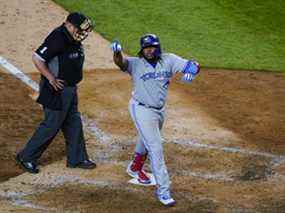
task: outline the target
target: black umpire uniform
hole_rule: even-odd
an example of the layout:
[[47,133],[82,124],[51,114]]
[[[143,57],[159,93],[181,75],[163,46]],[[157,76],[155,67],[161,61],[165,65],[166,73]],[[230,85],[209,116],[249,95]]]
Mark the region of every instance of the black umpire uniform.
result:
[[[44,62],[48,69],[56,79],[60,79],[64,81],[64,87],[60,91],[55,90],[46,77],[41,74],[40,89],[40,93],[37,100],[43,107],[45,118],[26,145],[17,155],[16,160],[26,171],[33,173],[38,173],[37,161],[57,134],[59,130],[62,130],[66,143],[67,166],[72,168],[76,167],[88,169],[95,168],[96,164],[88,159],[83,132],[81,117],[78,111],[78,106],[77,85],[82,79],[82,73],[84,58],[84,51],[80,40],[76,40],[69,32],[64,23],[51,32],[40,47],[35,51],[34,55],[40,60]],[[86,28],[86,20],[92,28],[90,19],[80,13],[77,12],[69,14],[67,21],[79,29],[84,22]]]

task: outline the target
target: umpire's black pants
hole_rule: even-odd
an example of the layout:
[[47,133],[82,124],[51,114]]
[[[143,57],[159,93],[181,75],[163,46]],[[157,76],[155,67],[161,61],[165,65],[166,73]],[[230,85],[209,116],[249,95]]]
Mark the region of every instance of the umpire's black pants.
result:
[[75,166],[79,163],[83,161],[88,159],[88,156],[86,150],[81,118],[78,109],[77,87],[65,87],[62,92],[61,96],[63,104],[63,109],[60,111],[52,110],[44,107],[44,112],[45,116],[44,120],[39,126],[32,137],[28,142],[23,150],[19,154],[23,161],[29,161],[36,162],[41,156],[61,128],[64,135],[66,143],[67,164],[71,166]]

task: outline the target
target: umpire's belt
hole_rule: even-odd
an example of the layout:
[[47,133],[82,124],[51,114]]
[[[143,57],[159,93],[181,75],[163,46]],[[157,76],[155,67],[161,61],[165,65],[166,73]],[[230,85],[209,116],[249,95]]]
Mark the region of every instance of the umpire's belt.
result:
[[163,109],[163,105],[162,107],[155,107],[147,105],[137,101],[138,105],[144,106],[148,108],[159,110]]

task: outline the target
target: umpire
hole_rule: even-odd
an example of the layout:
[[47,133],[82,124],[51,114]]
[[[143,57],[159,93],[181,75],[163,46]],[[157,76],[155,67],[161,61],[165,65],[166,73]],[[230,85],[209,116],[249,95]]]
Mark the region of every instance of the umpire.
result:
[[62,130],[66,143],[67,167],[74,168],[92,169],[96,167],[95,163],[88,159],[83,132],[82,123],[78,107],[77,85],[82,79],[82,73],[84,58],[84,51],[81,43],[88,35],[92,31],[93,27],[90,19],[84,15],[78,12],[73,12],[68,15],[65,22],[50,33],[39,48],[34,53],[32,59],[34,64],[41,74],[40,89],[40,93],[37,100],[43,107],[45,118],[26,145],[24,149],[17,154],[16,159],[23,169],[31,173],[38,173],[37,161],[57,134],[59,130]]

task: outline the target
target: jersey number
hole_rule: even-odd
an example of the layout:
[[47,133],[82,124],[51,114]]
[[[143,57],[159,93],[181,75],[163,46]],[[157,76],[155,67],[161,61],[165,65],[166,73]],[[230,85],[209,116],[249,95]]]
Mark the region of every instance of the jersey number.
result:
[[168,87],[170,83],[170,81],[167,81],[163,86],[163,88],[168,89]]
[[40,51],[41,54],[45,54],[44,53],[47,49],[47,47],[43,47]]

